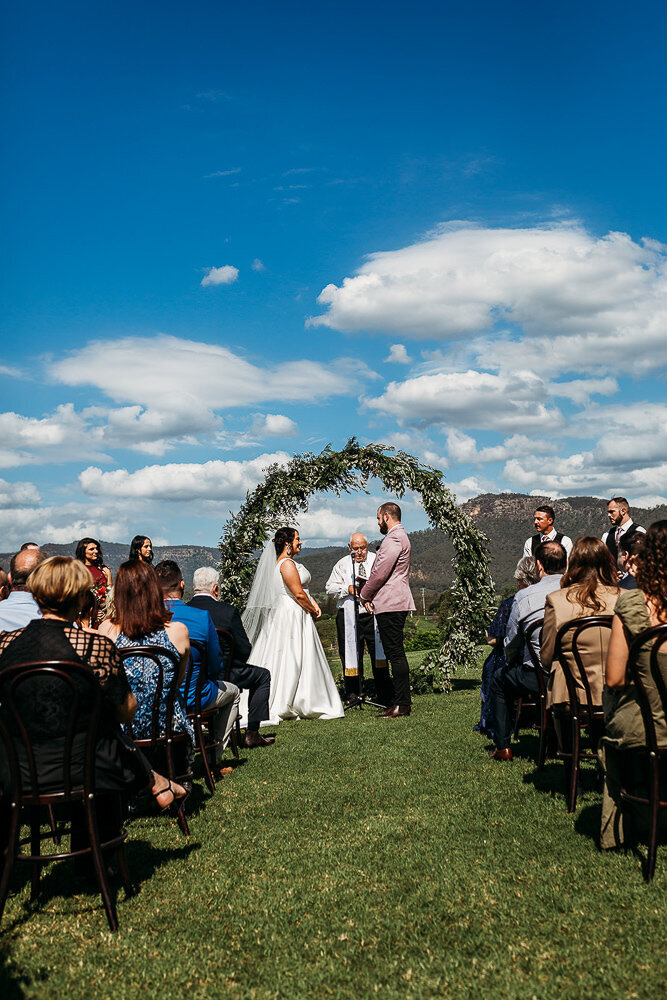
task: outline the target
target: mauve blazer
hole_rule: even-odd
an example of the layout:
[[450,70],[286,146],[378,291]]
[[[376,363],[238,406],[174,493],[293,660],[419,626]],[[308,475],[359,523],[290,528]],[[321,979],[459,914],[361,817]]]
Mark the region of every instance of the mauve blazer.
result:
[[369,578],[361,591],[361,600],[372,602],[374,613],[402,611],[415,611],[415,605],[409,585],[411,549],[410,540],[402,525],[398,524],[391,529],[385,537],[376,555]]

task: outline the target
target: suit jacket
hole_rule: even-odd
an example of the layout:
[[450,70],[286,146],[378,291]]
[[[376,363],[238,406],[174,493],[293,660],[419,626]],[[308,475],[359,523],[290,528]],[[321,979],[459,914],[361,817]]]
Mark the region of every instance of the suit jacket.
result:
[[218,601],[210,595],[202,594],[196,594],[188,604],[188,606],[206,611],[209,613],[215,627],[225,629],[231,632],[235,642],[236,654],[234,665],[241,666],[246,665],[251,649],[251,645],[244,628],[239,612],[231,605],[223,601]]
[[[216,632],[209,615],[202,611],[191,607],[177,599],[166,599],[165,604],[172,613],[174,621],[179,621],[187,626],[190,637],[204,644],[206,648],[207,680],[202,687],[202,707],[206,708],[214,701],[218,688],[212,682],[225,677],[222,656]],[[196,685],[201,665],[201,658],[198,650],[193,646],[191,650],[193,662],[193,670],[190,689],[186,692],[183,684],[180,690],[185,700],[189,711],[194,710]]]
[[[559,662],[554,660],[556,634],[562,625],[576,618],[586,617],[596,613],[589,609],[582,609],[580,605],[566,600],[571,587],[550,593],[546,601],[542,641],[542,662],[545,669],[550,669],[547,687],[547,707],[570,702],[564,675]],[[604,680],[604,667],[610,635],[610,629],[602,627],[585,631],[581,636],[578,645],[591,690],[593,704],[601,705]],[[579,702],[586,704],[585,691],[578,677],[578,672],[571,650],[571,632],[563,643],[563,654],[577,684]],[[603,587],[598,588],[597,595],[604,606],[599,614],[613,614],[619,592],[615,588]]]
[[397,524],[386,535],[378,551],[368,580],[360,592],[362,600],[372,602],[375,614],[398,611],[415,611],[415,605],[409,585],[411,547],[409,538],[401,524]]

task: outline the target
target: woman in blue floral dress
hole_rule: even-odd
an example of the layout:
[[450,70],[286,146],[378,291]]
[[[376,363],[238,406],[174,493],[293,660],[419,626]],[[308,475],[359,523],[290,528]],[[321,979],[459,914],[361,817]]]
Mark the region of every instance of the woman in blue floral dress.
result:
[[[114,611],[111,618],[101,624],[99,631],[110,638],[121,649],[138,646],[159,646],[177,655],[179,659],[178,674],[181,681],[184,676],[190,652],[189,634],[186,625],[171,621],[171,613],[166,609],[160,584],[154,568],[146,562],[135,560],[121,564],[118,570],[114,592]],[[140,655],[124,660],[125,671],[139,706],[133,724],[133,736],[138,739],[149,738],[151,734],[151,716],[159,672],[154,662]],[[167,695],[174,673],[172,661],[166,656],[160,657],[164,679],[159,714],[160,731],[164,732],[166,725]],[[187,734],[194,745],[194,732],[180,694],[177,692],[174,708],[174,732]]]

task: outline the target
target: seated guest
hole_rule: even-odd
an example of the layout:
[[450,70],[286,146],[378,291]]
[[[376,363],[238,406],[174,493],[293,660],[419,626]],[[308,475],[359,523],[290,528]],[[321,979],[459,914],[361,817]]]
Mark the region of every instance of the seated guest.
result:
[[33,571],[47,556],[37,548],[29,547],[20,551],[13,556],[10,563],[10,570],[8,578],[11,590],[8,596],[0,608],[0,632],[9,632],[27,625],[29,621],[41,617],[41,612],[27,584],[28,578]]
[[531,555],[536,556],[536,552],[539,545],[548,541],[556,541],[563,545],[568,557],[572,548],[572,542],[570,538],[557,531],[554,525],[555,517],[554,508],[549,505],[542,505],[534,511],[534,520],[535,534],[526,540],[522,556],[526,557]]
[[639,554],[644,543],[644,533],[637,531],[622,536],[618,544],[618,558],[617,563],[619,571],[622,575],[618,586],[623,590],[632,590],[637,588],[636,578],[636,572]]
[[139,560],[150,564],[153,560],[153,551],[151,539],[147,536],[140,535],[136,535],[132,540],[128,557],[129,562]]
[[0,567],[0,601],[4,601],[9,594],[10,590],[10,585],[7,574],[4,568]]
[[[543,669],[550,671],[547,686],[547,708],[553,708],[557,734],[561,743],[561,729],[558,718],[570,705],[564,674],[559,662],[554,659],[556,636],[560,627],[573,619],[603,614],[612,614],[620,591],[616,582],[616,568],[608,548],[601,540],[591,536],[576,539],[571,553],[567,569],[561,580],[560,589],[550,594],[546,600],[541,649],[541,658]],[[608,628],[600,627],[584,631],[578,641],[578,647],[590,686],[593,705],[602,705],[603,670],[610,634]],[[565,638],[562,651],[577,686],[579,701],[586,704],[586,696],[572,652],[572,633],[568,633]]]
[[[621,769],[620,755],[623,748],[645,746],[645,729],[634,685],[630,680],[627,669],[629,646],[637,635],[649,627],[667,623],[667,519],[651,524],[644,536],[644,544],[638,558],[636,574],[637,589],[621,593],[617,601],[606,663],[605,717],[606,734],[601,741],[600,756],[605,772],[601,827],[601,847],[605,849],[624,845],[626,837],[620,805]],[[667,722],[650,668],[651,643],[642,646],[637,662],[637,668],[649,697],[659,745],[667,745]],[[659,655],[658,662],[663,682],[667,685],[667,652]],[[639,767],[644,761],[634,759]],[[641,770],[636,778],[641,781]]]
[[[481,698],[482,704],[480,722],[473,728],[486,734],[489,738],[493,739],[493,731],[491,723],[490,692],[490,683],[495,671],[505,667],[504,641],[511,608],[515,595],[511,595],[501,603],[486,633],[486,642],[493,648],[482,667]],[[538,582],[539,578],[536,561],[532,555],[519,560],[514,575],[519,591]]]
[[[188,630],[182,623],[172,620],[171,612],[165,608],[160,585],[155,571],[147,562],[136,560],[121,564],[117,572],[114,593],[114,609],[112,617],[101,624],[99,632],[108,637],[121,649],[139,646],[159,646],[177,654],[179,661],[178,672],[180,680],[184,677],[190,650]],[[138,701],[138,709],[132,726],[135,739],[150,738],[152,709],[159,675],[156,665],[152,661],[138,655],[124,661],[129,682]],[[170,659],[164,656],[161,660],[164,678],[158,717],[161,731],[165,730],[168,690],[173,677],[173,666]],[[181,699],[178,695],[174,704],[174,732],[189,734],[194,747],[194,732]]]
[[[40,617],[31,621],[24,627],[0,637],[0,671],[10,666],[42,660],[62,660],[80,663],[94,671],[104,692],[104,708],[95,758],[95,782],[98,791],[124,791],[132,793],[145,788],[149,789],[160,808],[167,808],[186,794],[184,789],[152,771],[146,759],[121,732],[120,723],[132,720],[137,709],[137,701],[130,689],[123,665],[112,642],[108,638],[77,629],[72,625],[91,586],[91,575],[80,562],[70,557],[56,556],[39,563],[29,578],[29,585],[40,609]],[[58,689],[46,684],[31,693],[31,704],[25,706],[26,717],[30,720],[38,773],[42,789],[48,791],[61,785],[63,776],[62,735],[51,739],[50,733],[59,718]],[[75,738],[72,777],[77,784],[83,782],[84,740]],[[29,787],[30,779],[21,740],[16,743],[24,786]],[[4,754],[0,751],[0,783],[7,789],[8,775]],[[43,720],[44,740],[35,740],[35,731]],[[34,550],[25,550],[26,555],[34,555]]]
[[[162,560],[155,568],[165,604],[172,616],[172,621],[186,624],[192,639],[202,643],[205,647],[208,679],[202,688],[202,708],[218,708],[213,727],[214,737],[220,744],[216,756],[219,763],[237,717],[240,698],[239,688],[234,684],[224,680],[224,665],[215,627],[208,612],[185,604],[183,600],[184,583],[180,567],[172,560]],[[190,689],[182,692],[190,711],[194,710],[196,685],[201,667],[200,652],[192,646],[193,669]]]
[[99,608],[104,608],[107,594],[112,585],[112,575],[110,569],[104,564],[102,550],[99,542],[93,538],[87,537],[79,541],[76,548],[75,557],[82,562],[89,569],[94,581],[93,591]]
[[269,718],[269,700],[271,675],[268,669],[247,664],[251,649],[251,645],[243,626],[240,614],[233,606],[219,599],[220,590],[218,573],[213,567],[201,567],[195,571],[193,579],[194,596],[187,606],[208,612],[215,627],[228,630],[234,638],[236,656],[229,673],[229,680],[238,687],[249,691],[248,716],[244,745],[249,748],[269,746],[274,742],[275,737],[264,737],[259,734],[260,723]]
[[[518,697],[539,692],[539,685],[528,648],[524,638],[526,630],[531,624],[543,617],[545,602],[548,594],[560,588],[561,576],[567,564],[566,550],[559,542],[549,541],[538,546],[535,557],[540,578],[538,582],[519,591],[513,600],[505,638],[505,669],[497,671],[492,677],[490,686],[491,719],[496,747],[490,754],[493,759],[505,761],[511,760],[513,756],[510,744],[512,706]],[[531,638],[531,644],[539,661],[539,630]]]

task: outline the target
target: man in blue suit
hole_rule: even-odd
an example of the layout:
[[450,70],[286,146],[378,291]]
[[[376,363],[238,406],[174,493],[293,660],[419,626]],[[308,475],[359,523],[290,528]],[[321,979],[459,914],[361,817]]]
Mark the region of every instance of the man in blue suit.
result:
[[[218,708],[214,726],[214,736],[221,744],[215,757],[219,763],[224,747],[228,744],[232,728],[238,714],[240,691],[237,686],[224,680],[224,665],[215,627],[208,612],[186,605],[182,600],[185,583],[178,564],[172,560],[162,560],[155,568],[161,584],[166,606],[172,612],[173,620],[186,624],[191,638],[203,644],[206,650],[208,679],[204,683],[202,689],[202,708]],[[200,652],[192,645],[193,672],[190,685],[187,691],[182,686],[181,691],[189,712],[194,709],[196,684],[201,667]]]

